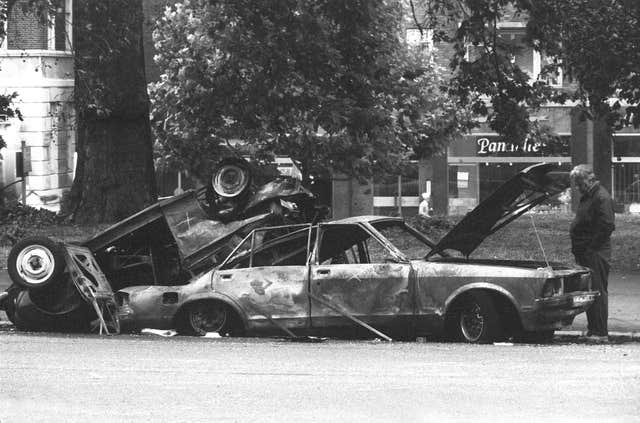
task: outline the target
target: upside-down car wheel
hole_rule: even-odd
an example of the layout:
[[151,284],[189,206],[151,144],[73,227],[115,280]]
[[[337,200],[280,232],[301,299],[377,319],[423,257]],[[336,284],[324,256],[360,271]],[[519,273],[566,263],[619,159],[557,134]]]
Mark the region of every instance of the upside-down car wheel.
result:
[[42,289],[54,283],[63,272],[66,266],[62,248],[58,243],[46,237],[35,236],[22,239],[12,247],[7,260],[8,272],[13,282],[27,289]]

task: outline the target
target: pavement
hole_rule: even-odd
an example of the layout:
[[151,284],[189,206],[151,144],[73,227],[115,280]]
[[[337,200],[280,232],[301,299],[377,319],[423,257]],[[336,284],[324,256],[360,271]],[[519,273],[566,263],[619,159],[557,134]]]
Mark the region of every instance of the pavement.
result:
[[[611,274],[609,278],[609,314],[608,325],[610,338],[629,338],[640,341],[640,274]],[[565,337],[583,336],[587,330],[586,314],[582,313],[576,317],[572,325],[556,332],[556,336]],[[11,282],[6,269],[0,269],[0,292],[4,292]],[[3,311],[0,315],[0,320],[7,320]]]
[[[610,337],[629,337],[640,340],[640,274],[611,274],[609,277],[608,290],[609,288],[609,310],[608,327]],[[587,324],[586,313],[582,313],[576,317],[572,325],[561,331],[556,331],[556,335],[581,335],[587,331]]]

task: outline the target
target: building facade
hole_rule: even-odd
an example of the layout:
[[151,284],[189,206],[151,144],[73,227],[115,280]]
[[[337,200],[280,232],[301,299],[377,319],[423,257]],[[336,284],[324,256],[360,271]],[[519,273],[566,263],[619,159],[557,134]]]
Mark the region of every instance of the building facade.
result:
[[[341,181],[339,191],[334,193],[334,203],[340,197],[355,192],[361,194],[351,201],[357,206],[349,208],[343,204],[336,210],[339,218],[347,212],[356,212],[410,216],[417,214],[422,194],[429,196],[432,213],[442,215],[463,215],[475,207],[500,185],[525,167],[541,162],[554,163],[562,170],[568,171],[575,165],[583,163],[591,164],[614,199],[617,212],[640,212],[640,129],[626,128],[611,135],[607,128],[597,122],[585,120],[575,114],[573,105],[550,104],[531,114],[531,119],[549,128],[558,138],[548,146],[527,140],[500,141],[497,135],[483,122],[478,122],[478,127],[465,136],[453,141],[442,156],[410,162],[401,176],[377,177],[368,184],[356,188]],[[505,20],[499,24],[499,36],[505,42],[519,46],[518,52],[511,60],[529,74],[532,82],[540,78],[542,69],[550,60],[524,43],[525,21],[516,15],[507,15]],[[407,42],[426,44],[434,62],[446,67],[449,55],[448,46],[431,42],[425,32],[421,33],[415,28],[407,27]],[[564,79],[560,69],[556,76],[546,77],[549,84],[559,88],[572,89],[571,83]],[[548,207],[569,210],[568,205],[554,199]],[[468,47],[469,58],[473,56],[475,47]],[[564,200],[572,198],[568,192]],[[575,203],[578,195],[572,195]]]
[[[5,29],[6,35],[0,46],[0,91],[4,94],[19,93],[14,103],[21,113],[24,119],[0,117],[0,133],[8,146],[1,151],[0,187],[12,186],[4,191],[4,195],[20,197],[29,205],[57,210],[64,191],[70,187],[73,179],[75,142],[73,96],[74,79],[71,46],[72,5],[70,0],[61,2],[54,14],[49,17],[49,22],[44,22],[24,7],[29,0],[16,0],[9,10]],[[20,156],[15,153],[22,153],[27,174],[22,182],[16,172],[20,167]]]

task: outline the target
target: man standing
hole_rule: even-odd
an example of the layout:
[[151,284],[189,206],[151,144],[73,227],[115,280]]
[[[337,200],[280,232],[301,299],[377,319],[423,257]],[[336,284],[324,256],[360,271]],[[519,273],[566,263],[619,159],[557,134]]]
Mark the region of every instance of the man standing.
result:
[[596,342],[608,342],[608,278],[610,267],[609,263],[611,252],[610,236],[615,228],[613,204],[610,194],[596,179],[591,167],[587,165],[577,165],[570,173],[571,183],[577,188],[581,195],[580,202],[570,229],[572,251],[578,264],[589,268],[592,272],[592,288],[600,293],[591,307],[587,310],[588,330],[587,334],[588,340]]

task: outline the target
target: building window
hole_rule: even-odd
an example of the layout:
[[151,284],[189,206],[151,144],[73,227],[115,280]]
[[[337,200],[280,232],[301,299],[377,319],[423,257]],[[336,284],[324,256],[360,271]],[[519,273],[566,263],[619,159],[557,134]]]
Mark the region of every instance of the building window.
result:
[[534,72],[537,77],[537,79],[546,81],[549,86],[560,87],[563,85],[563,75],[562,68],[557,63],[553,57],[547,56],[537,51],[534,51]]
[[67,27],[66,22],[67,18],[66,7],[67,6],[64,1],[60,1],[56,9],[54,19],[54,44],[55,50],[61,51],[65,51],[67,48]]
[[42,50],[47,49],[48,43],[48,31],[46,25],[32,12],[28,10],[28,0],[17,0],[11,7],[8,14],[7,23],[7,48],[10,50]]
[[15,0],[10,6],[6,26],[6,49],[11,50],[49,50],[66,51],[70,50],[71,14],[71,0],[58,0],[53,3],[52,13],[49,19],[49,23],[45,22],[31,10],[29,0]]
[[501,41],[501,45],[511,56],[511,62],[519,67],[523,71],[530,75],[531,79],[535,79],[537,75],[534,68],[534,52],[533,48],[525,43],[525,34],[520,30],[501,29],[499,33],[499,40]]
[[[563,82],[563,78],[562,69],[558,66],[552,71],[553,65],[557,64],[554,58],[543,54],[536,50],[525,41],[525,32],[522,23],[516,22],[509,22],[499,25],[498,40],[499,40],[498,47],[501,51],[508,53],[511,57],[511,62],[530,76],[531,83],[537,80],[543,80],[552,86],[562,86]],[[484,46],[480,45],[474,46],[470,44],[467,48],[467,61],[474,61],[481,57],[484,53]],[[541,73],[545,70],[545,74]]]

